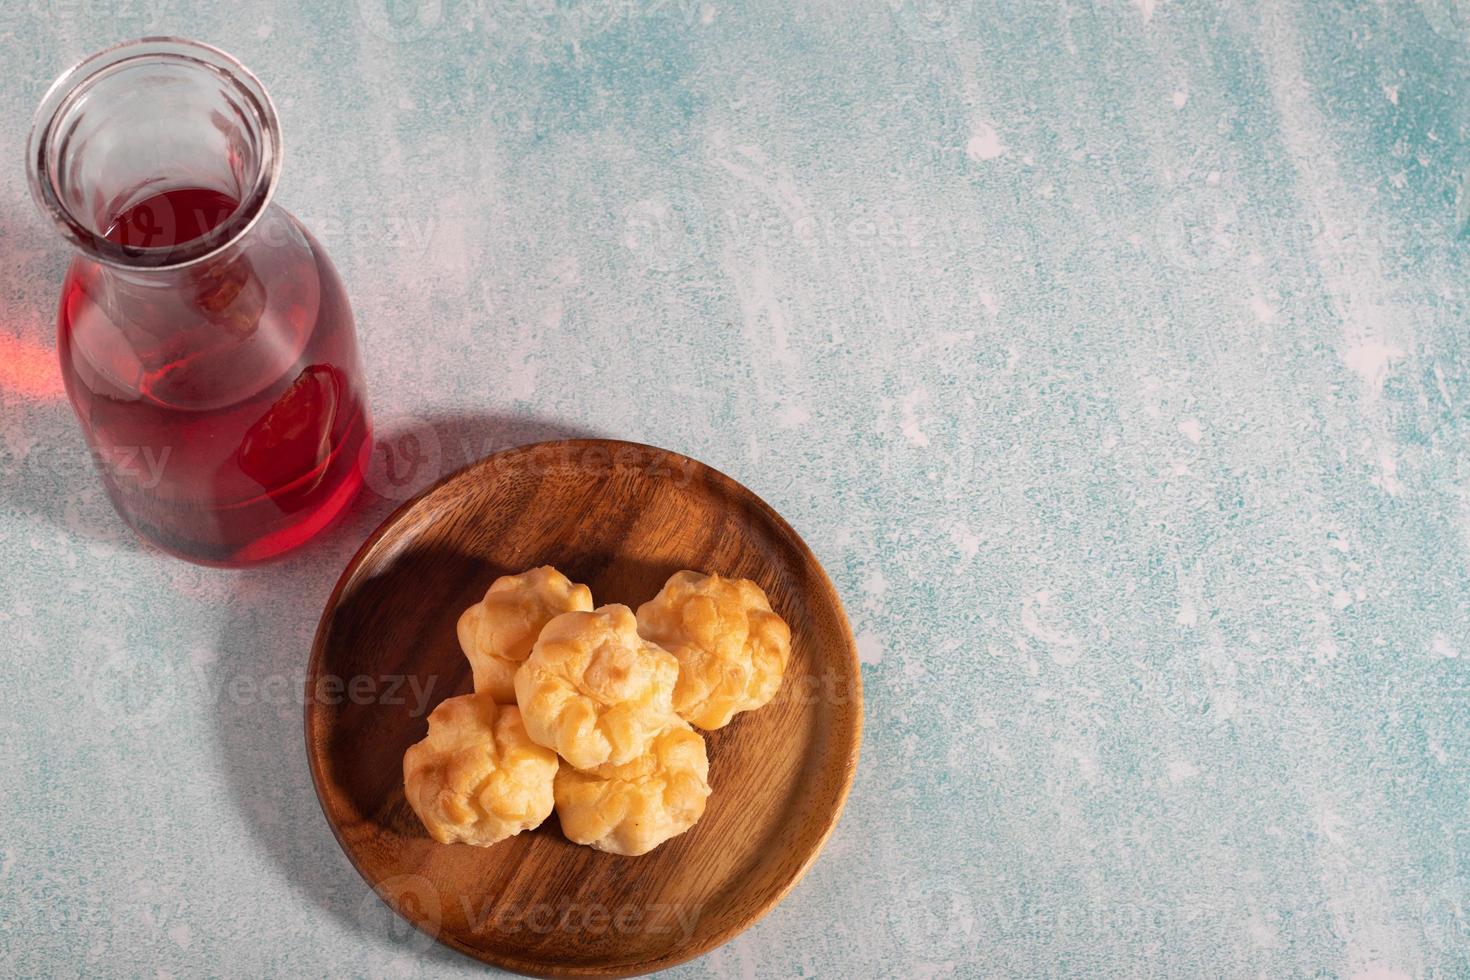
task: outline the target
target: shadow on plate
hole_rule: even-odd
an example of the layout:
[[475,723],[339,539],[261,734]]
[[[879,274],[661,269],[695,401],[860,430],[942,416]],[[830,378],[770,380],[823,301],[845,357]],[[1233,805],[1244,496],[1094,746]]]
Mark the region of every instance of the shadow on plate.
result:
[[[427,837],[404,797],[400,763],[407,748],[427,735],[427,716],[442,700],[472,690],[470,665],[459,648],[455,626],[463,610],[480,599],[487,585],[499,577],[525,570],[442,544],[418,542],[399,545],[391,539],[360,568],[332,614],[316,682],[317,702],[307,714],[315,715],[324,736],[322,755],[327,796],[350,825],[370,824],[376,832],[414,840]],[[597,550],[581,553],[561,543],[525,560],[525,568],[551,562],[575,581],[590,585],[597,604],[620,602],[634,607],[657,592],[678,565],[621,559]],[[360,684],[360,696],[352,696],[352,684]]]

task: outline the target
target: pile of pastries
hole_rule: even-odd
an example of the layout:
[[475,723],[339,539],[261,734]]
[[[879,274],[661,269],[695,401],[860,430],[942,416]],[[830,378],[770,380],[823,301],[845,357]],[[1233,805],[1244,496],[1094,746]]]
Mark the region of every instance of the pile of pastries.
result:
[[501,578],[458,619],[458,640],[472,667],[474,693],[445,700],[429,716],[427,738],[409,748],[403,762],[407,799],[435,841],[487,846],[539,825],[555,809],[568,839],[619,855],[641,855],[694,826],[711,791],[704,738],[694,729],[717,730],[739,713],[761,707],[775,697],[790,656],[792,634],[758,585],[750,581],[680,570],[637,613],[618,603],[594,609],[590,590],[548,566]]

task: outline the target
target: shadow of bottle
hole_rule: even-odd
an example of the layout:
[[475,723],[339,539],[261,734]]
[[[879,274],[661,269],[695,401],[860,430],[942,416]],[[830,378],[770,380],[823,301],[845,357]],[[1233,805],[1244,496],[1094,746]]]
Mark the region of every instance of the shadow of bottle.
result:
[[358,501],[339,522],[307,546],[277,562],[241,571],[235,583],[235,598],[217,639],[220,670],[252,679],[240,690],[290,692],[287,697],[220,697],[215,725],[227,788],[256,841],[312,905],[356,929],[455,962],[459,957],[425,939],[386,910],[342,854],[318,806],[305,755],[301,717],[307,659],[319,614],[343,568],[367,535],[407,498],[455,470],[491,452],[526,443],[591,436],[589,432],[558,423],[523,417],[466,414],[429,416],[388,425],[377,437],[372,471]]

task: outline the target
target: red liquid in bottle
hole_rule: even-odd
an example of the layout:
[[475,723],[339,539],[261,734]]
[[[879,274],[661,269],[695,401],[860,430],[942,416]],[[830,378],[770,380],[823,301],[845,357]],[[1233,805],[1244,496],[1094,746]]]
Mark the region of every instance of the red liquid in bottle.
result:
[[[307,541],[347,507],[361,484],[371,445],[351,312],[339,279],[322,250],[287,213],[270,206],[247,235],[252,243],[177,269],[112,270],[82,259],[74,262],[64,285],[59,320],[60,355],[67,387],[117,508],[145,537],[190,560],[231,566],[264,560]],[[170,248],[207,234],[232,214],[237,202],[216,191],[188,187],[155,195],[116,215],[104,237],[126,247]]]

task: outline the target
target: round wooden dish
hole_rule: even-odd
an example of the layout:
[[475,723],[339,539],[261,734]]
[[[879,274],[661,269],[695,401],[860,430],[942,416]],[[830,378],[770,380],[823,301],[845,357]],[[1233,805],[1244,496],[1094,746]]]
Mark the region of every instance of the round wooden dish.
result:
[[[805,872],[834,827],[855,773],[861,730],[861,683],[854,643],[836,592],[808,548],[786,522],[747,488],[692,459],[651,447],[605,440],[575,440],[522,447],[493,455],[454,474],[399,510],[361,547],[332,592],[315,636],[307,678],[306,738],[309,763],[323,810],[350,861],[385,901],[420,930],[475,958],[513,971],[540,976],[630,976],[671,966],[722,945],[770,910]],[[539,828],[488,848],[433,843],[404,798],[401,765],[404,750],[427,734],[426,715],[441,699],[471,690],[471,672],[456,640],[456,618],[499,576],[549,563],[592,589],[595,602],[637,605],[653,596],[672,572],[686,568],[754,579],[793,629],[793,657],[774,702],[706,735],[713,793],[697,826],[639,858],[612,856],[565,840],[554,815]]]

